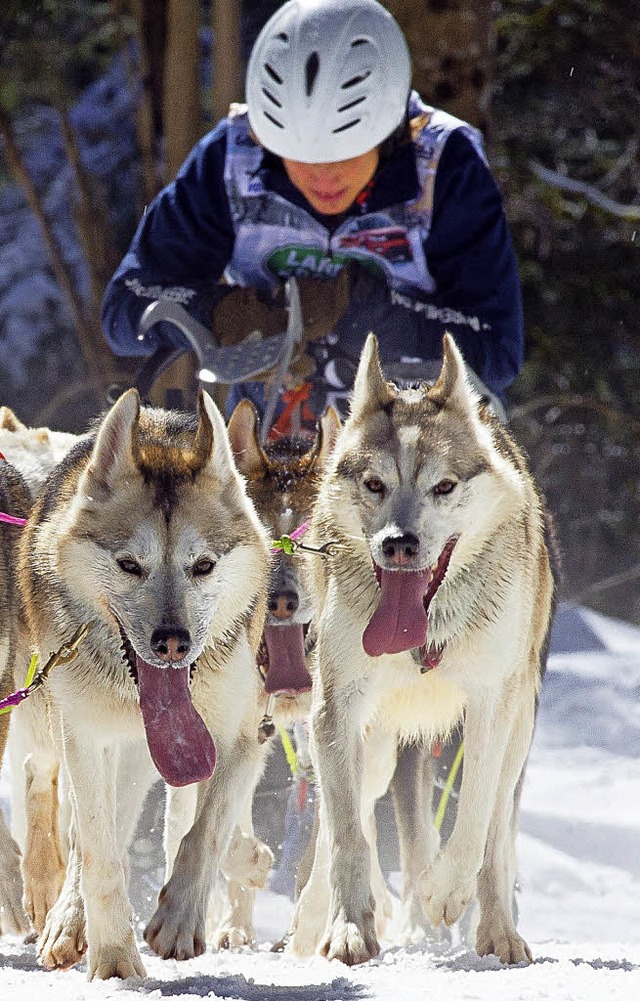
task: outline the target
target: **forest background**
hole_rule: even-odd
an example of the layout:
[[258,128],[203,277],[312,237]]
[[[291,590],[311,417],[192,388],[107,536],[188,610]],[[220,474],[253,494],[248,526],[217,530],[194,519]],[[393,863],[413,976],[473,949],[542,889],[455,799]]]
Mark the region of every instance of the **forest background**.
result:
[[[485,134],[490,162],[501,186],[519,260],[525,307],[526,363],[508,395],[509,423],[529,454],[556,521],[564,568],[561,598],[640,624],[640,301],[640,0],[388,0],[408,39],[414,65],[414,84],[426,100],[478,125]],[[109,386],[132,384],[139,362],[112,357],[99,328],[99,305],[104,287],[124,252],[145,205],[173,175],[191,147],[243,93],[244,67],[255,36],[279,3],[266,0],[4,0],[0,8],[0,404],[8,404],[25,423],[81,432],[106,403]]]

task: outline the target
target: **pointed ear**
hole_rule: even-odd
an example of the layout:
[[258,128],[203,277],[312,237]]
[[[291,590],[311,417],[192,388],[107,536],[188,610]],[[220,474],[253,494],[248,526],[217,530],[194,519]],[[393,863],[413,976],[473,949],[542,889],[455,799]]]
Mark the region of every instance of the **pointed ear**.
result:
[[446,403],[467,410],[475,410],[478,402],[478,397],[467,377],[464,360],[451,334],[445,332],[443,339],[443,365],[439,376],[433,387],[429,390],[428,395],[437,405],[442,406]]
[[374,334],[370,333],[367,338],[362,353],[355,379],[350,412],[350,420],[358,420],[370,413],[383,408],[395,399],[396,394],[385,379],[380,365],[378,343],[377,339]]
[[2,406],[0,409],[0,429],[6,430],[12,432],[22,431],[27,429],[25,425],[20,421],[11,409],[7,406]]
[[325,465],[333,450],[342,427],[340,417],[336,409],[330,404],[326,409],[319,422],[319,429],[317,439],[313,449],[315,462],[320,467]]
[[140,413],[140,398],[137,390],[132,388],[122,395],[107,414],[100,426],[94,447],[91,460],[81,480],[80,490],[95,499],[107,499],[111,494],[117,481],[134,468],[133,447],[133,440]]
[[[199,404],[200,424],[208,426],[208,432],[202,432],[210,434],[211,452],[208,461],[212,468],[212,472],[218,480],[223,479],[233,479],[239,486],[241,482],[230,445],[227,429],[220,411],[209,394],[205,391],[200,391]],[[198,435],[201,431],[199,426]]]
[[255,477],[263,471],[266,465],[266,457],[259,441],[259,425],[257,412],[252,402],[245,399],[238,403],[229,420],[227,430],[232,451],[239,471],[247,478]]

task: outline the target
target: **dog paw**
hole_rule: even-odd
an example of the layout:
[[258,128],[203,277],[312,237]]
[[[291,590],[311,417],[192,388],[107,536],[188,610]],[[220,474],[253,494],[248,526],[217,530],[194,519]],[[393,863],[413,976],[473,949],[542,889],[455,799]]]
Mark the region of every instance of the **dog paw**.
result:
[[509,927],[504,921],[490,924],[481,920],[477,930],[476,945],[476,950],[479,956],[496,955],[503,964],[513,965],[523,963],[529,964],[533,961],[531,952],[526,942],[513,927]]
[[398,944],[405,945],[415,945],[426,942],[432,945],[438,944],[449,940],[449,931],[442,926],[434,928],[426,915],[421,901],[417,892],[413,892],[402,902],[400,930],[397,937]]
[[90,946],[89,950],[87,975],[89,980],[106,980],[111,978],[128,979],[132,977],[145,978],[146,972],[137,949],[132,930],[127,942],[116,944],[102,943],[96,947]]
[[157,907],[144,932],[145,941],[158,956],[165,959],[187,960],[202,955],[206,951],[205,928],[205,915],[198,916],[192,904],[181,897],[174,898],[169,882],[160,893]]
[[[309,894],[306,887],[294,910],[289,930],[283,938],[284,946],[284,951],[300,958],[312,956],[317,952],[321,936],[326,922],[327,902],[319,900],[317,896]],[[318,905],[324,902],[324,908]]]
[[375,932],[378,939],[382,938],[387,927],[393,916],[393,905],[391,895],[385,886],[383,891],[376,894],[375,919]]
[[37,947],[38,960],[45,969],[68,969],[80,961],[87,949],[85,918],[83,902],[79,896],[62,894],[48,913]]
[[347,919],[346,915],[341,914],[334,921],[329,932],[324,938],[320,948],[320,953],[328,959],[336,959],[349,966],[360,964],[366,962],[379,954],[381,948],[376,938],[373,911],[362,912],[359,922]]
[[227,878],[237,882],[245,888],[264,888],[267,883],[273,861],[273,852],[266,844],[254,836],[237,831],[234,835],[222,864],[222,869]]
[[475,898],[477,890],[477,880],[475,875],[471,876],[452,864],[446,854],[442,853],[424,874],[420,877],[419,886],[420,897],[425,913],[434,927],[438,927],[443,922],[449,927],[458,920],[471,900]]
[[41,865],[35,865],[33,860],[28,858],[24,860],[22,868],[24,885],[23,904],[35,931],[39,935],[43,932],[47,916],[58,899],[64,882],[65,874],[65,867],[57,853],[53,852],[47,859],[40,858]]
[[246,948],[255,946],[255,933],[253,928],[242,927],[230,925],[223,925],[216,930],[211,939],[211,943],[214,949],[235,952],[240,951]]

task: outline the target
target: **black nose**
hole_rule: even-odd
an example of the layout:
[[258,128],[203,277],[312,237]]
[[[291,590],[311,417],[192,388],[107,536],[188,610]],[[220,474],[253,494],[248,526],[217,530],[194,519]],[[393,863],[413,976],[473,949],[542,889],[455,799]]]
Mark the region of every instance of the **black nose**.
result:
[[409,564],[418,553],[420,543],[417,537],[410,533],[405,533],[399,536],[389,537],[384,539],[381,546],[383,554],[388,561],[397,565],[401,566]]
[[187,654],[190,647],[191,641],[189,632],[181,627],[168,626],[155,629],[151,637],[150,644],[152,649],[160,659],[169,663],[176,663],[182,661]]
[[280,591],[269,591],[268,610],[271,615],[278,619],[285,620],[290,619],[295,613],[299,606],[299,599],[297,594],[291,590],[284,590]]

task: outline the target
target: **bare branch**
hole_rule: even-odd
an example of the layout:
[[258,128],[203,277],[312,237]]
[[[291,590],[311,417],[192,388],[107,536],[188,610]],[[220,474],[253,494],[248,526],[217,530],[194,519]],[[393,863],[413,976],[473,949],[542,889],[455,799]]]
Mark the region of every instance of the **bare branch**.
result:
[[614,201],[593,185],[570,178],[559,172],[549,169],[536,161],[530,160],[529,167],[538,179],[557,189],[581,196],[591,204],[619,218],[632,222],[640,221],[640,205],[624,205]]

